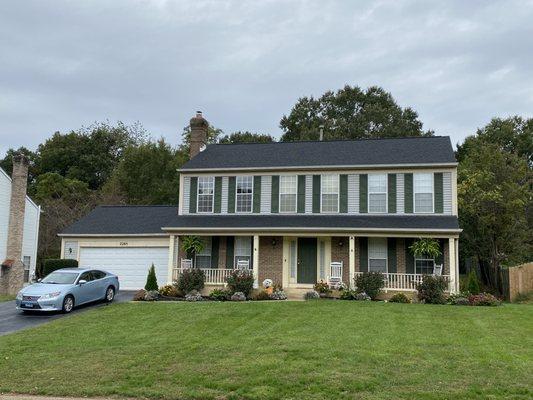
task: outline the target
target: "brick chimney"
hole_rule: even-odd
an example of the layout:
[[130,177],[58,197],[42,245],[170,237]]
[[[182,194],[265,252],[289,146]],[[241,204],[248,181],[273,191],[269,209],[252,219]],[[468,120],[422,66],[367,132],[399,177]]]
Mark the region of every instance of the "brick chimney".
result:
[[24,281],[24,268],[22,260],[22,251],[24,220],[28,171],[28,159],[21,153],[13,155],[13,166],[11,190],[8,232],[6,255],[6,259],[2,264],[2,289],[8,294],[15,294],[22,288]]
[[195,117],[191,118],[190,123],[190,150],[189,154],[191,159],[199,153],[204,148],[207,143],[208,127],[209,125],[207,120],[203,118],[201,111],[197,111]]

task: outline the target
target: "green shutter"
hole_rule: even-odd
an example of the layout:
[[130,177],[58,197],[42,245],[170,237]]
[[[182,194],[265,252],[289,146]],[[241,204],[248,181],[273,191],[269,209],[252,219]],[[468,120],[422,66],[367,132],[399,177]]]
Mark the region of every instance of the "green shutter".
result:
[[312,191],[312,212],[315,213],[320,213],[320,208],[321,210],[320,203],[321,181],[321,176],[319,175],[313,175],[313,181],[312,179],[313,184]]
[[198,178],[196,177],[191,177],[190,180],[190,196],[189,209],[189,213],[196,213],[197,209],[197,196]]
[[219,250],[219,237],[217,236],[213,236],[212,238],[211,263],[211,268],[218,268]]
[[236,185],[236,177],[234,176],[230,176],[228,182],[228,208],[227,212],[230,213],[235,213],[235,205]]
[[411,173],[407,173],[405,174],[404,175],[404,194],[405,198],[404,205],[405,213],[413,213],[413,174]]
[[359,239],[360,247],[360,271],[363,272],[368,272],[368,238],[364,237],[360,237]]
[[347,213],[348,205],[348,175],[344,174],[341,174],[339,178],[339,212],[342,213]]
[[215,177],[214,199],[214,212],[216,213],[220,213],[221,211],[221,205],[222,185],[222,177]]
[[279,213],[279,176],[275,175],[276,176],[272,176],[272,181],[271,200],[271,213]]
[[260,213],[261,199],[261,176],[254,176],[253,185],[253,212],[256,213]]
[[251,254],[249,267],[252,268],[253,268],[253,264],[254,246],[254,238],[255,237],[251,236],[251,250],[250,254]]
[[406,273],[410,274],[414,274],[415,272],[414,261],[414,257],[409,248],[413,243],[415,239],[406,239],[405,242],[405,247],[404,252],[405,250],[405,255]]
[[443,173],[435,173],[434,176],[434,212],[437,213],[443,213]]
[[397,256],[396,243],[396,238],[388,238],[387,242],[388,246],[388,250],[387,254],[388,258],[388,272],[391,273],[396,273],[397,271],[397,259],[396,254]]
[[362,213],[367,213],[368,211],[368,175],[366,174],[360,174],[359,177],[359,212]]
[[234,268],[234,237],[232,236],[227,236],[226,239],[226,269],[230,269]]
[[388,174],[388,212],[391,213],[395,213],[397,212],[396,201],[396,185],[397,175],[395,174]]
[[305,211],[305,179],[306,179],[305,175],[298,175],[298,179],[297,198],[297,212],[300,213],[304,213]]

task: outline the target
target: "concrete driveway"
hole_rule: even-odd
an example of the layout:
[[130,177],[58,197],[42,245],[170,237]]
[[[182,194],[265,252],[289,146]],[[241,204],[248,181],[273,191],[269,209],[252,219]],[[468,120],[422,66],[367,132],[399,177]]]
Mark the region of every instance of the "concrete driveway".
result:
[[[65,317],[66,315],[58,312],[42,313],[35,312],[26,314],[15,308],[15,301],[9,301],[5,302],[0,302],[0,336],[20,330],[36,326],[56,319]],[[120,291],[116,296],[112,304],[129,301],[131,301],[135,292],[131,291]],[[74,309],[70,315],[76,314],[97,307],[108,306],[108,304],[101,302],[83,305],[78,308]]]

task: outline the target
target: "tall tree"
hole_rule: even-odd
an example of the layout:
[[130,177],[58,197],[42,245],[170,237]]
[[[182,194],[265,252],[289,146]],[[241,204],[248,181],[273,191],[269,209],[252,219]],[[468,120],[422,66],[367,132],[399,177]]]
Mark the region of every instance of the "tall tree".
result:
[[328,91],[318,98],[310,97],[303,97],[298,100],[288,116],[283,116],[280,122],[280,126],[284,133],[281,139],[283,141],[318,140],[321,127],[323,127],[324,140],[415,136],[426,135],[432,135],[433,131],[423,131],[421,122],[413,109],[400,107],[390,93],[379,87],[373,87],[363,90],[358,87],[348,85],[336,92]]
[[24,147],[21,147],[16,150],[11,148],[7,150],[6,154],[4,158],[0,160],[0,166],[10,177],[12,173],[13,154],[22,153],[27,157],[29,161],[28,176],[28,190],[31,194],[33,188],[33,184],[36,178],[39,174],[39,155],[36,153]]
[[275,141],[273,137],[267,134],[262,134],[246,131],[236,131],[229,135],[226,135],[219,138],[219,143],[225,144],[244,143],[269,143]]

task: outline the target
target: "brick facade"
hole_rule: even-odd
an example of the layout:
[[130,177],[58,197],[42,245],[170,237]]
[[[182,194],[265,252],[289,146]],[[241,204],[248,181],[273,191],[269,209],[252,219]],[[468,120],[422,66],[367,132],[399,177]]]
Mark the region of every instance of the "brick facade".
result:
[[[349,237],[331,237],[331,262],[343,261],[343,274],[342,281],[347,284],[348,284],[350,280],[349,271]],[[327,269],[330,266],[326,266]]]
[[[258,281],[260,286],[262,284],[263,280],[268,278],[273,280],[277,284],[282,284],[283,280],[283,237],[279,236],[261,236],[259,239],[259,277]],[[273,244],[275,240],[275,245]]]

